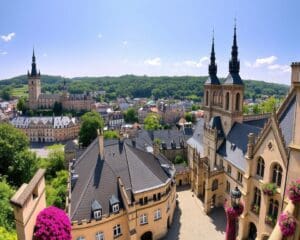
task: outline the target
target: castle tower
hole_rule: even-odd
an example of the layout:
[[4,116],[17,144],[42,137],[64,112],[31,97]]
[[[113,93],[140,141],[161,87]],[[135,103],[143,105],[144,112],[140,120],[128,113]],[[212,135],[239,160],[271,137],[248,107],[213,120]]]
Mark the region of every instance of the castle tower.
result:
[[222,91],[221,87],[220,82],[217,76],[217,69],[215,53],[214,46],[214,37],[213,35],[211,51],[210,62],[208,69],[209,73],[209,76],[204,85],[204,99],[203,103],[205,112],[205,119],[208,123],[213,115],[213,108],[218,108],[222,107]]
[[234,29],[233,46],[232,44],[231,58],[229,62],[229,73],[225,80],[226,81],[222,84],[223,92],[223,113],[222,120],[224,129],[226,134],[228,133],[232,126],[234,122],[243,122],[243,109],[244,88],[244,84],[239,74],[240,67],[240,63],[238,57],[237,35],[236,32],[236,23]]
[[37,109],[38,107],[38,100],[40,93],[41,95],[41,90],[40,73],[37,72],[35,54],[33,49],[32,63],[31,72],[28,71],[28,88],[29,98],[28,96],[29,102],[29,108],[32,109]]

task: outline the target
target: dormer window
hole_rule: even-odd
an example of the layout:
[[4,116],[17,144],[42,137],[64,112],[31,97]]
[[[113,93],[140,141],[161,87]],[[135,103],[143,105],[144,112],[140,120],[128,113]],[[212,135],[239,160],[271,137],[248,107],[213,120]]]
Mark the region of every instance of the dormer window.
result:
[[98,210],[94,211],[94,219],[97,219],[95,220],[101,219],[102,215],[101,210]]
[[112,210],[114,214],[115,213],[119,212],[119,204],[116,204],[112,206]]
[[114,195],[113,194],[109,201],[111,209],[112,212],[114,213],[118,213],[120,209],[120,202],[118,198]]
[[92,203],[91,210],[92,210],[92,214],[94,219],[99,220],[102,218],[102,207],[98,201],[96,200],[95,199]]

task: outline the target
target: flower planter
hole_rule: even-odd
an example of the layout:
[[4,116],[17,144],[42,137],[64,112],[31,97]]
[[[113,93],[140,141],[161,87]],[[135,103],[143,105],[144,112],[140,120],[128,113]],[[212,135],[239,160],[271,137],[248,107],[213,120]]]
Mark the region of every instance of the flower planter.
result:
[[287,193],[290,200],[294,203],[299,203],[300,201],[300,179],[299,179],[296,181],[291,183],[289,186]]
[[258,215],[259,213],[260,207],[256,204],[254,205],[252,205],[251,209],[254,214]]
[[269,196],[273,196],[275,195],[277,190],[277,186],[273,183],[266,183],[268,184],[264,184],[262,187],[262,190],[264,194],[265,195]]
[[275,226],[276,220],[273,216],[266,216],[265,221],[265,223],[273,227]]
[[281,213],[280,217],[279,218],[279,225],[281,232],[284,237],[292,236],[295,232],[296,226],[296,221],[294,217],[288,213]]

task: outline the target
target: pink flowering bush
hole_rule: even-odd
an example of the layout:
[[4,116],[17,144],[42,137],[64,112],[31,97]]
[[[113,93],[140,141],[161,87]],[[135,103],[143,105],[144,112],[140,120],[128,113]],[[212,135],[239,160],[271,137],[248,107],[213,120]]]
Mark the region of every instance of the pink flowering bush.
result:
[[279,218],[279,226],[283,236],[286,237],[293,235],[295,231],[296,227],[296,221],[294,217],[291,214],[287,213],[281,213],[280,217]]
[[289,186],[288,191],[287,193],[289,198],[293,203],[300,202],[300,179],[297,180],[292,182]]
[[35,230],[34,235],[34,239],[39,240],[71,240],[71,224],[69,218],[66,213],[62,210],[58,208],[51,206],[47,208],[46,208],[39,213],[36,220]]

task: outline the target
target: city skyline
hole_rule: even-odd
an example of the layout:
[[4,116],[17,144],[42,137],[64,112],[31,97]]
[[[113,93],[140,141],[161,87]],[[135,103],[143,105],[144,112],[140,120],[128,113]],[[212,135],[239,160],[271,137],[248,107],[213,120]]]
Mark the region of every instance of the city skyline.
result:
[[37,59],[38,68],[42,74],[59,75],[68,77],[89,76],[117,76],[127,74],[159,76],[164,75],[208,75],[208,60],[210,52],[213,28],[215,37],[215,48],[218,67],[218,76],[224,78],[227,74],[233,36],[234,17],[237,17],[237,36],[242,78],[289,84],[290,80],[290,62],[300,59],[300,53],[295,51],[297,36],[300,36],[300,30],[292,27],[297,18],[297,8],[300,4],[295,1],[284,2],[280,1],[267,1],[261,2],[257,0],[250,3],[241,3],[235,0],[223,2],[218,0],[209,2],[201,1],[132,1],[128,2],[114,1],[76,1],[76,5],[70,0],[60,2],[56,0],[47,3],[32,0],[25,3],[1,3],[0,18],[1,22],[0,29],[0,79],[8,78],[23,74],[30,68],[32,50],[34,46]]

